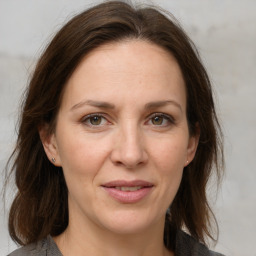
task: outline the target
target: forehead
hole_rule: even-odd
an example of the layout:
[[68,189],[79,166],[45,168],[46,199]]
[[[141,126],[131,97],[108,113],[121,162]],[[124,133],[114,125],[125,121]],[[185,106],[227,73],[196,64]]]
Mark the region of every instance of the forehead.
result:
[[75,72],[78,72],[82,65],[85,66],[85,65],[93,67],[97,66],[98,68],[103,67],[102,72],[107,66],[110,72],[112,67],[117,71],[122,71],[122,67],[127,71],[132,71],[133,74],[138,73],[149,70],[153,71],[152,75],[159,73],[163,73],[167,70],[175,70],[175,72],[180,73],[181,71],[176,60],[170,52],[163,48],[157,45],[150,42],[137,39],[128,39],[120,42],[112,43],[105,44],[93,50],[87,54],[78,66]]
[[167,93],[185,98],[185,87],[184,82],[180,68],[175,58],[166,50],[154,44],[140,40],[130,40],[115,43],[111,43],[103,45],[97,48],[84,57],[72,75],[67,83],[63,99],[64,102],[68,101],[73,103],[75,101],[81,100],[85,97],[97,97],[103,100],[111,100],[111,97],[119,95],[125,97],[131,94],[136,95],[143,95],[143,97],[149,96],[153,100],[158,100],[165,97]]

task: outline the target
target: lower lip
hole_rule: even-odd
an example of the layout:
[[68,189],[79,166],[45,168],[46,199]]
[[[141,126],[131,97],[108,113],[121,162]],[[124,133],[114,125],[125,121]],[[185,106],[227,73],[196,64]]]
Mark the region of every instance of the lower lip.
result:
[[138,202],[147,196],[151,191],[153,187],[145,187],[135,191],[124,191],[113,188],[105,187],[103,187],[106,192],[113,198],[122,203],[134,203]]

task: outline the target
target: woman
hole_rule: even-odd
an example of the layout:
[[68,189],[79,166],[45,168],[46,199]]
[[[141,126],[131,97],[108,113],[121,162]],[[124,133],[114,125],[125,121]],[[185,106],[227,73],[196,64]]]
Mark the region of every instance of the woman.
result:
[[220,177],[222,158],[220,130],[214,107],[209,79],[192,43],[176,22],[154,8],[136,8],[120,1],[111,1],[96,6],[76,16],[63,27],[52,40],[39,60],[29,86],[23,107],[17,145],[13,155],[15,161],[12,169],[15,174],[18,191],[10,211],[9,228],[11,239],[24,246],[9,255],[183,255],[219,255],[206,248],[206,237],[213,238],[211,226],[212,213],[206,197],[206,184],[213,171]]

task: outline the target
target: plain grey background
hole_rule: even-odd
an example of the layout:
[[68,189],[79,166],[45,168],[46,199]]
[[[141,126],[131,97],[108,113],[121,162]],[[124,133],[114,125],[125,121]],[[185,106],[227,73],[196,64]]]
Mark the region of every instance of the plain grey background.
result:
[[[256,0],[156,0],[143,2],[157,4],[165,8],[175,15],[197,46],[212,81],[216,97],[217,109],[223,126],[225,138],[226,172],[222,188],[217,199],[213,196],[211,201],[219,223],[220,231],[219,242],[215,249],[230,256],[255,256],[256,226],[256,194],[255,190],[256,174],[255,162],[256,148],[256,102],[255,98],[256,92]],[[43,48],[60,26],[75,14],[99,1],[62,0],[0,0],[0,158],[0,170],[2,170],[15,143],[15,124],[18,117],[18,108],[21,95],[27,83],[34,64]],[[7,229],[7,219],[8,207],[13,195],[11,188],[7,195],[7,209],[5,214],[2,200],[0,208],[0,255],[5,255],[16,247],[9,239]],[[1,175],[0,190],[2,186],[3,177]],[[209,189],[209,193],[214,189]]]

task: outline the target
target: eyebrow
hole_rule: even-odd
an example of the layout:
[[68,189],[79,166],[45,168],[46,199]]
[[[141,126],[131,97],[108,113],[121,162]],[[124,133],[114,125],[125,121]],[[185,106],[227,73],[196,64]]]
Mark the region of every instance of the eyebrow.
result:
[[[71,107],[71,111],[75,110],[82,107],[86,105],[92,106],[105,109],[113,109],[116,107],[112,104],[107,102],[102,101],[86,100],[81,102],[80,102]],[[150,102],[145,105],[145,109],[149,109],[163,107],[167,105],[174,105],[180,109],[182,111],[181,105],[175,101],[171,100],[163,100],[165,101],[160,101]]]
[[80,102],[76,104],[73,107],[72,105],[71,111],[75,110],[76,109],[80,108],[86,105],[92,106],[105,109],[114,109],[115,107],[114,105],[107,102],[102,101],[86,100],[81,102]]
[[148,103],[145,105],[145,109],[149,109],[154,108],[163,107],[167,105],[174,105],[180,109],[182,113],[182,108],[180,104],[177,102],[173,100],[165,100],[163,101],[157,101]]

